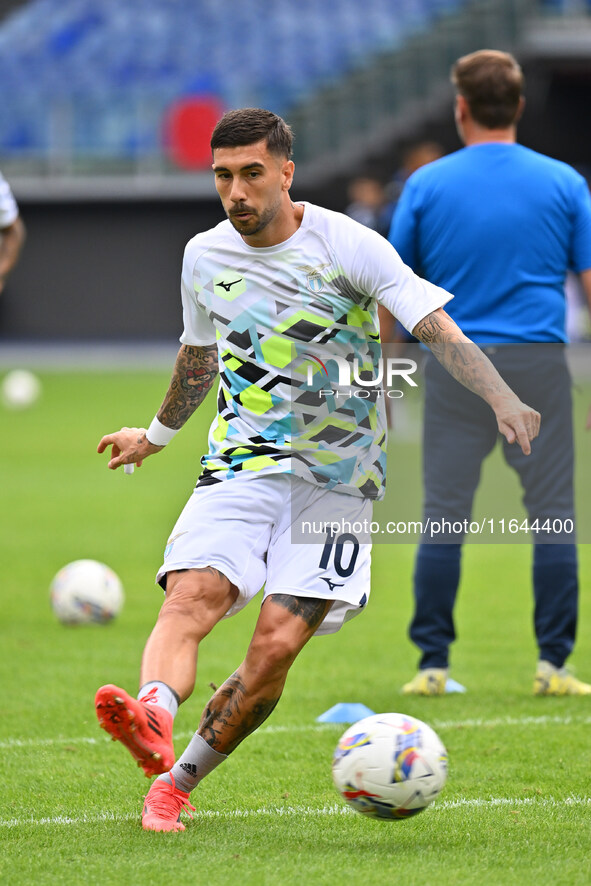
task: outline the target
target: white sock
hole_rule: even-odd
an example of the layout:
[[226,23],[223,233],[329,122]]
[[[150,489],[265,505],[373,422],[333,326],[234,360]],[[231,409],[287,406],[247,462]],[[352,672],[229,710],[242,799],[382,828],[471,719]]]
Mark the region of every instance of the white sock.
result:
[[[188,793],[194,789],[200,781],[227,758],[227,755],[215,751],[197,731],[186,749],[170,770],[170,775],[173,776],[176,787],[180,790]],[[158,777],[172,784],[169,774],[165,773]]]
[[153,681],[145,684],[141,687],[138,696],[138,700],[161,707],[168,711],[174,719],[180,703],[179,697],[175,691],[165,683],[157,681]]

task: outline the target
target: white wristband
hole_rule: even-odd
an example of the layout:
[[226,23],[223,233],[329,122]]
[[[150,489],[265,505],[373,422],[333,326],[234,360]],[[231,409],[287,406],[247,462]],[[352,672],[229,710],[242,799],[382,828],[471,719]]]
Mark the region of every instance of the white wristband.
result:
[[158,446],[164,446],[168,444],[178,432],[178,429],[172,429],[162,424],[155,416],[145,434],[145,436],[149,443]]

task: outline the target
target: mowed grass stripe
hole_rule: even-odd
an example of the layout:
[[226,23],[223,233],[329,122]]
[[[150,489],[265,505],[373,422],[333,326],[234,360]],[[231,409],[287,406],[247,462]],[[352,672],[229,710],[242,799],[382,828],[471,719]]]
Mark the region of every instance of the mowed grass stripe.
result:
[[[447,801],[443,800],[436,802],[425,810],[426,813],[452,811],[457,809],[468,810],[527,807],[555,808],[570,807],[591,807],[591,797],[571,796],[565,798],[543,797],[519,798],[500,797],[486,798],[459,798]],[[354,815],[354,810],[348,806],[333,804],[321,807],[301,806],[266,806],[255,809],[205,810],[196,812],[192,818],[196,821],[203,819],[226,819],[260,817],[316,817]],[[132,821],[139,821],[139,812],[120,814],[105,812],[97,814],[73,817],[65,816],[0,820],[0,828],[8,829],[33,826],[63,826]]]
[[[550,725],[554,726],[587,725],[591,724],[591,716],[577,716],[539,715],[541,716],[508,717],[488,719],[484,718],[441,721],[429,720],[434,729],[491,728],[517,726],[539,726]],[[0,741],[0,750],[6,750],[58,746],[72,744],[88,744],[93,745],[112,742],[108,736],[99,735],[95,737],[88,736],[47,738],[43,739],[27,738],[11,738]],[[310,732],[344,731],[347,724],[309,724],[274,726],[264,726],[260,728],[249,737],[287,733]],[[174,735],[175,740],[187,740],[193,736],[194,730],[180,732]]]

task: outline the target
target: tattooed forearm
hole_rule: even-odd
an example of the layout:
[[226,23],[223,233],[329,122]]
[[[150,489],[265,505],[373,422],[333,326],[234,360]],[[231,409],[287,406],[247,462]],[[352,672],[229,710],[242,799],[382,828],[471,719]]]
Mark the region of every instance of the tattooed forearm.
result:
[[490,405],[495,414],[499,430],[510,444],[517,442],[526,456],[531,453],[531,442],[539,433],[541,416],[538,412],[520,401],[518,397],[504,381],[495,368],[478,346],[465,336],[451,318],[441,308],[421,320],[413,330],[414,335],[430,347],[434,355],[444,367],[456,380],[481,397]]
[[216,344],[205,346],[191,346],[183,345],[179,350],[169,388],[157,416],[164,426],[177,429],[182,426],[204,399],[213,384],[218,371],[218,353]]
[[210,699],[201,720],[198,731],[210,746],[221,753],[228,754],[232,751],[250,734],[267,719],[279,701],[279,697],[264,699],[252,699],[248,694],[245,686],[239,674],[235,672]]
[[429,314],[421,320],[413,330],[413,335],[429,346],[445,341],[466,341],[466,338],[461,332],[457,326],[446,313],[443,309],[439,309]]
[[321,624],[333,602],[322,599],[299,597],[289,595],[277,594],[273,594],[270,599],[275,603],[287,609],[289,612],[302,618],[310,628],[315,629]]
[[490,403],[495,397],[509,393],[508,387],[492,364],[476,344],[466,337],[455,323],[444,310],[440,309],[426,316],[414,329],[413,333],[419,340],[428,345],[435,357],[457,381]]

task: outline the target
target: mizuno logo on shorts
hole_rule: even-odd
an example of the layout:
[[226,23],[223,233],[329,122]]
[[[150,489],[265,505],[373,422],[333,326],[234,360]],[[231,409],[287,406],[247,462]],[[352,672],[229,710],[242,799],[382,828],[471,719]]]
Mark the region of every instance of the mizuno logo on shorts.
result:
[[326,577],[322,576],[320,578],[326,582],[328,586],[330,592],[331,592],[337,587],[343,587],[345,583],[340,583],[340,584],[332,582],[332,580]]

